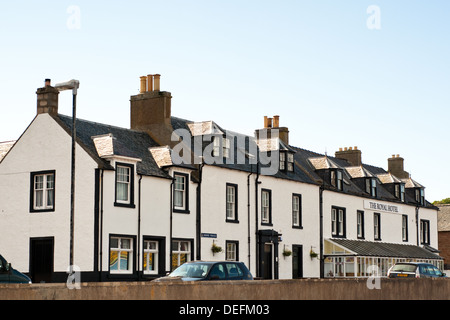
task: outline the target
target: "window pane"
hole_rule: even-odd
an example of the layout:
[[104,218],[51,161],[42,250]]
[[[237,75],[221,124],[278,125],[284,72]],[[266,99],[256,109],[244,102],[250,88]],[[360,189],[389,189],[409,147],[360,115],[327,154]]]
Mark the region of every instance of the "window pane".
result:
[[117,238],[111,238],[111,248],[119,248],[119,239]]
[[49,208],[53,207],[54,190],[47,190],[47,207]]
[[121,248],[124,249],[130,249],[131,247],[131,243],[130,239],[121,239]]
[[35,208],[42,208],[43,206],[43,190],[36,190],[35,193]]
[[118,270],[118,252],[116,251],[110,251],[110,270],[111,270],[115,271]]
[[129,266],[129,260],[130,256],[128,252],[124,251],[121,251],[120,254],[120,270],[124,271],[128,270]]

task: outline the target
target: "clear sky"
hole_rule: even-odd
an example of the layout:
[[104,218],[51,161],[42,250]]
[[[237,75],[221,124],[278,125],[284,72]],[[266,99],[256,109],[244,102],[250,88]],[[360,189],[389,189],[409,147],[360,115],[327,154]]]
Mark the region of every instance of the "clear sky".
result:
[[[405,170],[411,173],[413,179],[426,186],[426,198],[430,201],[450,197],[449,142],[450,96],[450,1],[444,0],[369,0],[286,0],[274,1],[254,0],[76,1],[3,1],[0,7],[0,141],[16,140],[34,118],[36,111],[36,88],[44,86],[44,78],[51,78],[53,84],[73,79],[81,81],[77,112],[80,118],[129,128],[129,97],[138,93],[140,75],[161,73],[161,90],[172,92],[172,115],[198,121],[213,120],[226,129],[252,135],[254,130],[263,127],[263,116],[280,115],[280,125],[289,127],[291,145],[331,155],[341,147],[358,146],[362,151],[363,162],[387,169],[387,159],[393,154],[400,154],[405,160]],[[71,95],[67,92],[60,95],[60,113],[71,115]]]

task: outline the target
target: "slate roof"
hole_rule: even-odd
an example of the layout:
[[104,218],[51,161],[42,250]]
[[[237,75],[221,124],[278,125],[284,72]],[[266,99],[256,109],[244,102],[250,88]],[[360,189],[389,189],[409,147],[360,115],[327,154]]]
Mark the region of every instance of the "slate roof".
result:
[[433,253],[429,250],[418,246],[412,245],[399,244],[379,242],[364,241],[360,240],[336,239],[333,238],[328,240],[361,256],[384,257],[409,258],[424,259],[441,259],[443,258]]
[[14,145],[16,141],[9,141],[5,142],[0,142],[0,163],[2,160],[6,155],[9,151]]
[[[171,158],[171,150],[157,144],[147,133],[84,120],[77,119],[77,137],[94,158],[106,168],[110,168],[108,162],[98,154],[105,155],[109,152],[118,155],[141,159],[142,161],[137,163],[137,174],[170,178],[164,168],[174,164]],[[273,177],[317,185],[321,185],[327,190],[336,190],[323,175],[323,171],[336,168],[343,169],[344,177],[343,176],[344,188],[340,192],[370,198],[363,188],[356,183],[355,178],[377,176],[381,183],[377,187],[377,199],[389,201],[400,202],[382,185],[392,181],[399,182],[395,177],[390,177],[388,172],[382,168],[365,164],[355,167],[345,160],[285,144],[276,139],[280,150],[294,152],[294,172],[277,170]],[[234,160],[229,163],[220,163],[208,164],[214,166],[251,173],[256,173],[255,158],[266,154],[259,147],[253,137],[226,130],[213,121],[196,122],[171,116],[171,124],[174,130],[183,129],[190,133],[192,137],[190,146],[193,156],[200,156],[193,153],[197,150],[203,150],[206,143],[212,143],[198,138],[199,135],[207,137],[224,134],[238,141],[245,141],[244,146],[240,146],[236,143],[232,144]],[[58,118],[67,131],[71,131],[72,118],[64,115],[58,115]],[[422,186],[412,179],[404,180],[408,185]],[[415,201],[405,194],[405,204],[415,204]],[[193,165],[186,164],[182,166],[194,169]],[[237,159],[245,159],[244,163],[238,163]],[[426,201],[426,207],[434,207],[427,202]],[[264,165],[260,163],[260,170]],[[202,142],[202,146],[197,145]]]
[[[167,178],[172,178],[164,170],[160,169],[150,153],[149,148],[160,146],[146,133],[118,127],[89,121],[80,119],[77,119],[76,125],[78,142],[82,144],[91,155],[95,159],[107,169],[112,169],[108,162],[99,156],[93,138],[104,135],[110,135],[113,145],[114,155],[124,156],[139,159],[143,160],[137,163],[136,170],[138,174]],[[72,126],[72,117],[59,114],[57,120],[59,119],[62,126],[69,132],[71,132]]]
[[450,204],[438,204],[437,207],[439,208],[438,215],[438,231],[450,231]]

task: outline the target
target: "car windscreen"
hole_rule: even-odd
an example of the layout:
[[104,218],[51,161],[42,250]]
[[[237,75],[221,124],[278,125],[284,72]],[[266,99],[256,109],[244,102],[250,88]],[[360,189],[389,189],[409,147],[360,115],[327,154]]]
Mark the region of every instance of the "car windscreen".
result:
[[398,272],[415,272],[417,266],[413,264],[396,264],[391,270],[391,271]]
[[173,271],[169,276],[170,277],[196,278],[205,278],[208,273],[209,269],[211,268],[212,264],[192,263],[185,263]]

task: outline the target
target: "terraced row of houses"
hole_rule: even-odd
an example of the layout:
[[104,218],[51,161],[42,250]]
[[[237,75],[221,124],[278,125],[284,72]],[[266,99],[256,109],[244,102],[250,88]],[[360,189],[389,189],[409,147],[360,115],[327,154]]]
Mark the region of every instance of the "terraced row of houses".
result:
[[[214,121],[193,121],[172,116],[171,93],[160,90],[160,75],[142,76],[140,93],[131,97],[130,128],[122,128],[76,118],[76,175],[71,178],[71,147],[72,117],[58,113],[58,91],[49,81],[37,91],[37,114],[18,140],[0,143],[0,253],[19,270],[29,274],[34,282],[66,282],[70,262],[79,267],[82,281],[149,280],[162,276],[184,262],[194,260],[242,260],[256,278],[271,279],[342,277],[369,277],[374,271],[383,276],[396,261],[428,261],[442,268],[444,263],[438,252],[437,208],[425,200],[424,187],[404,171],[404,159],[397,154],[387,159],[387,169],[363,163],[361,150],[356,147],[341,148],[332,157],[290,145],[288,128],[280,126],[280,116],[264,117],[264,124],[252,137],[227,130]],[[74,180],[74,220],[71,219],[71,184]]]

